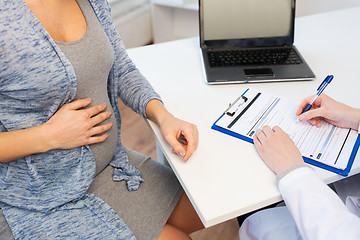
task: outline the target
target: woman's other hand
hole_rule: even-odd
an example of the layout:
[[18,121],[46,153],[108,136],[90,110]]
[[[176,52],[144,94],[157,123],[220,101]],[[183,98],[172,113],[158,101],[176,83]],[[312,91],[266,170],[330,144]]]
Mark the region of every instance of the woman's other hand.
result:
[[173,152],[180,156],[186,162],[192,155],[198,146],[198,131],[195,125],[179,119],[175,117],[167,111],[161,102],[157,100],[152,100],[147,104],[146,110],[148,118],[152,120],[158,124],[160,128],[162,135],[172,148]]
[[182,157],[185,162],[190,158],[198,146],[198,134],[197,127],[194,125],[171,116],[164,121],[160,126],[162,134],[166,140],[171,146],[173,150],[173,152],[177,154]]

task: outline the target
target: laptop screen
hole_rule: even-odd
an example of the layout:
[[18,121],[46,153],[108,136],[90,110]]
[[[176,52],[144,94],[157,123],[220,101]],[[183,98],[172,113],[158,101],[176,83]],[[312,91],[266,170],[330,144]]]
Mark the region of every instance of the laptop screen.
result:
[[294,0],[221,0],[200,0],[200,26],[202,42],[209,46],[222,46],[226,44],[230,46],[240,46],[245,47],[289,45],[293,44],[294,18],[295,11]]

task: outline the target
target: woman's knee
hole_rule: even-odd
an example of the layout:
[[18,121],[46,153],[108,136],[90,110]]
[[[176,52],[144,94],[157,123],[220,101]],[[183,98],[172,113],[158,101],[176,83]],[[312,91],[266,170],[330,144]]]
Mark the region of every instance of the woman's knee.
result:
[[169,224],[166,224],[160,234],[158,240],[166,240],[170,239],[175,240],[191,240],[190,236],[177,228]]
[[168,221],[168,223],[180,229],[188,234],[189,234],[204,228],[204,227],[199,217],[191,203],[186,194],[184,193],[175,207]]

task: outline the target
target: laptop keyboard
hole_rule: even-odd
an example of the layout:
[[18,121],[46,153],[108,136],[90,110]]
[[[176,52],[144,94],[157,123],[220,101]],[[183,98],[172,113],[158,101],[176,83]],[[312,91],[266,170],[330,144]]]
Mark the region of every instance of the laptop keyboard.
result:
[[209,51],[208,55],[210,67],[226,67],[252,65],[271,65],[298,64],[302,63],[301,59],[298,56],[294,49],[290,48],[272,48],[270,49],[242,50],[220,51]]

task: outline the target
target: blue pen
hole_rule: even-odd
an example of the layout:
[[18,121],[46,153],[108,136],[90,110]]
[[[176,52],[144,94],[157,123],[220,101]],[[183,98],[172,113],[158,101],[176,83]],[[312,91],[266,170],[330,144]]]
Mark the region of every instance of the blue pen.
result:
[[319,87],[318,88],[316,93],[314,97],[306,106],[303,110],[302,113],[306,112],[311,109],[312,105],[315,101],[320,95],[328,85],[329,85],[333,78],[333,75],[328,75],[323,81]]

